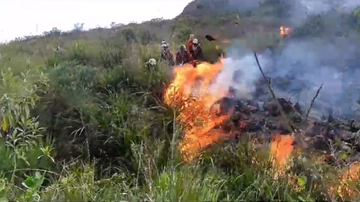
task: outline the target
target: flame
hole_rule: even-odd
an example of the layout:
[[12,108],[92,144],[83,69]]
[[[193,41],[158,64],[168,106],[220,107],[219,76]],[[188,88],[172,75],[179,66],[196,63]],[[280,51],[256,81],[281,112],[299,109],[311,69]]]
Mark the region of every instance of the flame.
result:
[[280,170],[284,169],[289,158],[294,148],[293,143],[294,143],[294,139],[292,136],[288,135],[278,135],[277,133],[271,143],[270,152],[271,159],[274,164],[278,164]]
[[206,63],[198,64],[196,68],[189,64],[185,64],[184,66],[174,68],[175,78],[166,91],[164,98],[166,104],[179,110],[179,114],[177,117],[177,121],[182,125],[184,132],[184,137],[179,146],[185,161],[190,161],[199,154],[202,149],[222,139],[230,136],[221,129],[213,129],[223,124],[231,115],[216,115],[220,111],[213,108],[214,103],[226,95],[227,89],[217,89],[211,88],[216,77],[224,67],[221,58],[220,61],[214,64]]
[[294,29],[284,26],[280,26],[280,37],[283,38],[291,34],[292,34],[293,30]]

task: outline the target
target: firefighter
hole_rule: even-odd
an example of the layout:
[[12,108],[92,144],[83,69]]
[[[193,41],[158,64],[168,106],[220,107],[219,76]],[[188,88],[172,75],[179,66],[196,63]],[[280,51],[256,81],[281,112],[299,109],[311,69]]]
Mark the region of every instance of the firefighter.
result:
[[[188,51],[192,50],[193,44],[193,40],[195,39],[195,35],[194,34],[190,34],[189,39],[187,43],[187,49]],[[189,53],[190,55],[190,52]]]
[[192,49],[190,51],[191,59],[193,60],[200,61],[204,61],[203,53],[201,45],[199,43],[198,39],[194,38],[196,39],[193,39],[192,44],[193,42]]
[[161,42],[162,47],[166,46],[167,45],[169,44],[164,40]]
[[174,56],[172,52],[171,52],[169,48],[169,44],[165,41],[162,41],[162,47],[161,58],[166,61],[169,66],[173,66],[175,65]]
[[179,50],[176,54],[176,65],[182,65],[191,61],[190,60],[189,54],[186,49],[186,46],[182,44],[182,46],[181,44]]

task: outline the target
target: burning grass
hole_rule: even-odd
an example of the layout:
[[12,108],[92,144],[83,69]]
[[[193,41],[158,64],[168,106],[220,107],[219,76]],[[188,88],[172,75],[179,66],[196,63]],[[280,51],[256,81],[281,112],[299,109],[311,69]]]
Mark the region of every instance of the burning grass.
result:
[[182,124],[184,132],[184,140],[180,144],[180,149],[184,156],[185,160],[189,161],[200,152],[200,150],[225,137],[228,136],[220,130],[214,130],[215,127],[219,126],[229,119],[229,115],[222,115],[218,116],[218,110],[211,110],[214,103],[225,95],[226,89],[215,89],[215,91],[211,92],[210,86],[222,68],[222,63],[220,62],[213,65],[209,63],[204,63],[200,64],[195,68],[189,64],[174,69],[176,77],[169,87],[165,94],[165,103],[170,106],[175,107],[179,110],[179,114],[177,120]]
[[[165,103],[170,106],[176,108],[178,112],[177,120],[183,128],[184,135],[181,142],[178,145],[183,159],[187,162],[195,161],[206,148],[210,147],[215,143],[220,143],[227,139],[233,139],[236,137],[245,135],[250,129],[246,127],[257,125],[251,121],[251,117],[257,116],[253,109],[249,110],[249,105],[243,105],[235,110],[235,106],[231,106],[231,109],[224,113],[221,105],[217,108],[213,108],[214,104],[228,96],[227,88],[213,89],[217,75],[221,72],[224,67],[221,60],[215,64],[205,63],[201,63],[195,69],[191,64],[174,68],[175,78],[167,89],[165,95]],[[330,184],[324,184],[321,179],[316,183],[305,182],[305,180],[293,170],[294,150],[299,154],[310,153],[304,148],[299,147],[295,148],[296,142],[294,137],[305,134],[297,132],[290,135],[282,135],[278,134],[279,128],[273,131],[272,140],[269,149],[264,143],[261,147],[268,149],[272,169],[275,169],[273,173],[275,179],[284,178],[289,178],[290,185],[300,192],[306,186],[321,187],[321,192],[325,194],[327,200],[331,200],[335,198],[341,199],[354,198],[358,197],[354,179],[359,180],[359,176],[354,174],[359,171],[360,167],[356,164],[352,165],[349,170],[343,170],[339,172],[340,181],[332,179]],[[280,99],[279,103],[283,109],[287,112],[291,111],[295,112],[295,108],[285,100]],[[296,112],[300,120],[308,121]],[[236,111],[239,115],[237,119],[233,118]],[[274,110],[274,107],[269,107],[268,110]],[[291,31],[284,28],[288,34]],[[239,128],[239,122],[244,123]],[[345,177],[350,176],[350,180]],[[268,117],[263,114],[262,117]],[[268,118],[270,122],[271,117]]]

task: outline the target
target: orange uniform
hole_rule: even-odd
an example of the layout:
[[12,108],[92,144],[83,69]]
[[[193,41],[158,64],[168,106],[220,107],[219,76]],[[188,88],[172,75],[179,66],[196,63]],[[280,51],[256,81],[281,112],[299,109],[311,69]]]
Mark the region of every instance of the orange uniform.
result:
[[193,43],[191,38],[189,41],[188,39],[187,46],[187,50],[190,57],[190,60],[192,60],[192,56],[190,51],[193,49]]

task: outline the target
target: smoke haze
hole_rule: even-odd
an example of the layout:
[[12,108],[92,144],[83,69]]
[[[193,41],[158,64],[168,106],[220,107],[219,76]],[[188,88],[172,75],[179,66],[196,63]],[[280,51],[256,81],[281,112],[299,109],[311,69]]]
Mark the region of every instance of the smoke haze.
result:
[[[289,39],[284,42],[284,48],[278,53],[272,54],[268,51],[259,54],[260,63],[264,70],[266,75],[271,78],[274,89],[278,96],[288,98],[293,102],[299,102],[303,107],[307,108],[322,83],[323,87],[315,102],[311,115],[315,118],[319,118],[323,115],[327,116],[330,112],[338,116],[344,116],[348,118],[354,118],[360,106],[357,102],[360,98],[360,52],[357,50],[360,45],[360,38],[355,34],[349,33],[345,36],[338,36],[338,31],[343,30],[349,26],[341,23],[339,26],[336,22],[341,19],[340,12],[348,12],[360,5],[360,0],[359,2],[348,0],[343,1],[319,0],[315,1],[311,0],[304,0],[293,3],[291,9],[297,11],[289,18],[294,26],[300,26],[312,15],[326,13],[329,23],[325,23],[324,28],[327,31],[317,36],[311,36],[304,39]],[[225,67],[218,77],[215,85],[221,85],[224,87],[233,87],[237,89],[237,94],[240,99],[256,99],[260,101],[264,96],[259,96],[256,92],[261,89],[267,92],[265,84],[258,86],[259,81],[263,80],[251,50],[246,49],[243,44],[235,44],[228,50],[230,58],[226,59],[224,63]]]

